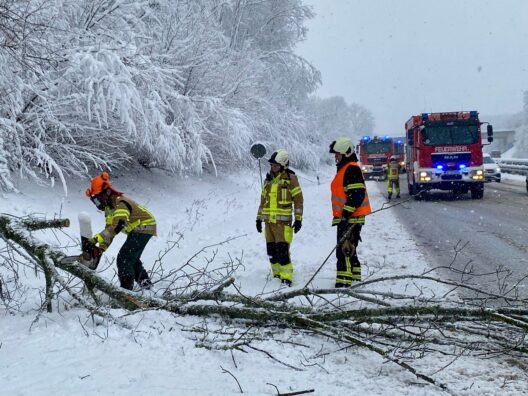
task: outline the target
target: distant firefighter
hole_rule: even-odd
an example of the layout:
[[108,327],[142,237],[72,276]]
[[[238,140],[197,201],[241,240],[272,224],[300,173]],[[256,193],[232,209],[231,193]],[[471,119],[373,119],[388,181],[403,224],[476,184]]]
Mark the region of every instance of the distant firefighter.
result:
[[401,165],[398,162],[397,158],[394,155],[390,157],[389,165],[388,163],[386,170],[387,174],[387,179],[388,199],[390,200],[392,197],[393,189],[396,194],[396,198],[400,198],[400,193],[399,176],[402,169]]

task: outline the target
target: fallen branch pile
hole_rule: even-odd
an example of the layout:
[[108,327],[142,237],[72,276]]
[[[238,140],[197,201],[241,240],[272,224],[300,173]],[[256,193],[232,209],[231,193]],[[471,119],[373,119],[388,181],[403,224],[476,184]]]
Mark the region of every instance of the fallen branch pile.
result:
[[[65,292],[92,314],[120,323],[120,318],[113,318],[111,307],[81,293],[81,288],[71,280],[79,281],[109,297],[112,302],[132,312],[153,309],[169,311],[177,315],[192,315],[206,318],[219,317],[232,323],[239,320],[239,327],[252,330],[231,332],[191,329],[205,333],[196,346],[222,350],[260,350],[254,344],[261,339],[277,337],[284,328],[335,341],[341,348],[362,347],[378,354],[433,385],[446,388],[431,375],[425,375],[411,366],[411,362],[433,353],[450,356],[453,361],[464,355],[475,355],[485,357],[504,355],[526,360],[528,353],[526,334],[528,327],[528,302],[517,295],[517,284],[506,287],[507,273],[500,277],[503,291],[499,294],[487,292],[467,283],[445,280],[429,275],[405,275],[373,279],[355,285],[347,289],[282,289],[270,295],[250,296],[242,294],[235,281],[236,264],[200,272],[189,260],[181,269],[190,268],[201,277],[186,277],[191,287],[182,287],[181,272],[173,271],[159,277],[156,292],[148,295],[124,290],[79,263],[64,264],[64,254],[37,240],[33,234],[35,230],[65,225],[60,221],[23,220],[0,215],[0,235],[6,243],[3,266],[12,271],[13,278],[17,277],[16,267],[25,259],[25,265],[32,265],[45,276],[45,300],[42,307],[51,312],[53,300]],[[425,293],[401,294],[386,292],[391,288],[379,286],[402,282],[411,282],[418,290],[427,290],[422,285],[441,283],[450,287],[450,291],[440,296]],[[5,306],[13,293],[5,279],[0,278],[0,295]],[[465,298],[460,298],[455,291],[462,291]],[[280,362],[289,368],[298,369],[284,362]],[[19,257],[15,264],[13,250]]]

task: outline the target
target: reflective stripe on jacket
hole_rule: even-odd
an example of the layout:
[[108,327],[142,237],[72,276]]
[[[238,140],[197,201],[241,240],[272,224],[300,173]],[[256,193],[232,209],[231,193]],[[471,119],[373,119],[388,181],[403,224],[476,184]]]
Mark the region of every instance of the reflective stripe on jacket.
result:
[[392,180],[396,180],[399,179],[400,167],[400,165],[396,162],[392,162],[392,161],[388,164],[387,169],[387,177]]
[[[344,186],[344,178],[346,170],[349,166],[354,166],[360,169],[356,162],[349,162],[340,169],[335,176],[331,184],[331,196],[333,219],[333,225],[339,222],[343,216],[343,209],[352,213],[347,223],[364,223],[364,216],[365,216],[371,213],[371,208],[365,184],[363,183],[354,183]],[[364,198],[360,206],[356,208],[350,207],[346,205],[348,194],[351,190],[360,189],[365,189]]]
[[128,233],[133,232],[156,236],[156,221],[153,215],[146,208],[127,197],[121,196],[112,198],[112,207],[105,207],[105,221],[106,225],[105,229],[95,236],[95,237],[101,248],[106,249],[112,242],[115,236],[120,232]]
[[291,171],[286,170],[279,173],[276,177],[272,178],[268,175],[264,183],[261,195],[261,200],[257,215],[257,218],[269,223],[283,222],[292,224],[292,210],[294,213],[295,220],[302,220],[303,210],[303,195],[296,175]]

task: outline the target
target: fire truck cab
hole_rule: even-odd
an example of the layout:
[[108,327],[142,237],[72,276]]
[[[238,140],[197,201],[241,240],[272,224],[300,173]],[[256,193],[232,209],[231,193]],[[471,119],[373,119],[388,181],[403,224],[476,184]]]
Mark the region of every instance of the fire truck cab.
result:
[[[426,113],[412,117],[405,123],[406,137],[406,166],[409,194],[418,199],[423,198],[423,192],[432,189],[451,190],[456,194],[463,194],[470,191],[472,199],[482,199],[484,191],[484,175],[481,134],[481,124],[477,111],[463,112]],[[487,128],[488,142],[493,140],[493,131],[492,126],[488,124]]]
[[359,159],[362,171],[366,179],[370,179],[375,177],[381,180],[386,179],[386,174],[385,167],[394,151],[394,139],[388,136],[380,137],[376,136],[372,137],[368,136],[363,136],[358,145]]
[[397,159],[398,162],[401,167],[401,173],[405,173],[405,137],[394,137],[393,154]]

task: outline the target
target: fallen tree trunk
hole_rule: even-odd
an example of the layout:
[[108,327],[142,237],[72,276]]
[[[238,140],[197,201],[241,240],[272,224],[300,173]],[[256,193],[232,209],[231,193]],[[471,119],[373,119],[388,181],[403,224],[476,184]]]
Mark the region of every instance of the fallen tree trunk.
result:
[[[232,276],[224,279],[208,290],[194,291],[181,296],[163,292],[162,297],[146,295],[126,290],[114,285],[80,263],[63,261],[64,254],[36,240],[30,231],[65,225],[63,221],[44,222],[15,220],[6,216],[0,216],[0,234],[5,240],[22,248],[27,256],[44,272],[46,281],[46,306],[51,307],[53,283],[57,282],[84,307],[94,314],[111,319],[109,312],[89,302],[69,287],[58,271],[63,271],[105,294],[124,308],[133,312],[148,309],[164,310],[179,315],[189,315],[203,317],[219,317],[238,320],[242,323],[264,328],[275,327],[286,327],[321,336],[349,345],[365,348],[400,366],[426,382],[446,389],[445,385],[418,371],[405,361],[426,343],[430,350],[456,355],[456,348],[477,351],[485,354],[508,353],[528,359],[528,347],[525,337],[528,327],[528,307],[525,300],[475,290],[481,295],[507,302],[510,306],[492,308],[485,306],[469,307],[462,301],[446,300],[444,305],[436,299],[428,299],[423,296],[409,296],[395,295],[392,301],[390,293],[380,293],[385,300],[364,296],[369,292],[361,289],[361,283],[349,289],[312,289],[306,288],[275,293],[267,297],[245,296],[237,289]],[[364,305],[357,309],[347,309],[328,302],[323,297],[331,294],[359,301]],[[407,279],[448,283],[456,288],[473,288],[456,282],[440,280],[430,276],[409,275]],[[301,298],[320,301],[323,303],[302,306],[296,302]],[[404,275],[389,278],[380,278],[378,282],[406,279]],[[403,298],[410,300],[412,304],[397,304]],[[234,287],[238,293],[226,293],[228,287]],[[374,284],[377,280],[372,280],[364,284]],[[233,348],[240,348],[239,340]]]

